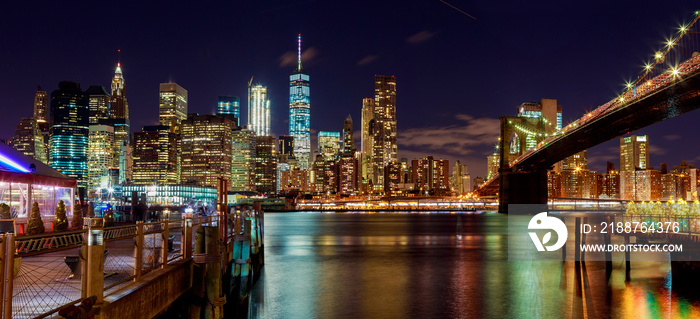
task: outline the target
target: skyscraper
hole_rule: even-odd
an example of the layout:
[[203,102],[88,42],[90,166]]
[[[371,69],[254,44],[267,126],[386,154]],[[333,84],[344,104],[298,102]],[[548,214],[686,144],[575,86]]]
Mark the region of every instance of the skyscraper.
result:
[[355,150],[356,152],[355,145],[353,134],[353,123],[352,119],[349,114],[344,122],[343,135],[343,146],[342,150],[343,156],[354,156]]
[[182,122],[181,145],[181,182],[195,182],[202,186],[218,187],[218,178],[231,179],[232,167],[232,154],[233,146],[232,133],[235,124],[232,120],[214,115],[190,115],[190,116]]
[[23,117],[20,121],[16,128],[12,143],[13,148],[21,152],[25,155],[30,156],[44,163],[47,163],[47,155],[42,135],[38,128],[37,121],[33,118]]
[[361,119],[361,153],[359,162],[360,168],[361,187],[362,191],[367,191],[369,180],[371,180],[373,175],[371,162],[371,158],[373,147],[373,130],[371,124],[374,117],[374,98],[364,98],[362,102]]
[[87,185],[87,152],[89,129],[89,98],[80,88],[79,83],[64,81],[59,83],[59,88],[51,93],[51,109],[50,116],[52,125],[50,129],[49,146],[49,165],[63,174],[77,179],[79,188],[85,189]]
[[180,124],[183,120],[187,119],[188,105],[188,91],[176,83],[161,83],[160,86],[159,121],[159,125],[172,126],[174,121],[175,124]]
[[126,142],[128,145],[130,138],[130,126],[128,102],[125,93],[125,81],[122,72],[120,63],[117,63],[114,76],[111,83],[111,96],[109,108],[109,118],[117,120],[122,125],[115,125],[115,140],[122,143]]
[[384,184],[384,170],[387,165],[393,162],[398,162],[397,151],[397,133],[396,110],[396,78],[393,76],[375,75],[374,117],[370,124],[370,130],[373,130],[373,146],[371,158],[372,158],[373,179],[375,187]]
[[267,95],[267,87],[263,86],[259,84],[255,85],[249,82],[248,93],[248,129],[255,132],[256,136],[270,136],[270,101]]
[[231,119],[235,118],[236,125],[240,125],[240,99],[236,96],[218,96],[217,113],[218,116],[227,117]]
[[235,191],[254,191],[254,170],[253,163],[256,157],[255,150],[255,133],[246,129],[234,130],[232,136],[233,142],[232,149],[232,171],[231,188]]
[[293,156],[294,144],[294,140],[293,136],[289,135],[282,135],[278,137],[278,154],[282,154],[286,155]]
[[451,181],[450,179],[451,186],[456,195],[462,195],[471,192],[471,182],[470,175],[468,171],[467,165],[462,165],[458,159],[453,167]]
[[41,86],[38,86],[34,99],[34,119],[38,122],[49,122],[49,101],[48,97],[47,92],[42,90]]
[[255,146],[254,177],[255,190],[262,193],[269,194],[275,193],[277,189],[276,184],[277,183],[276,170],[277,163],[275,149],[275,139],[271,136],[256,136],[255,141]]
[[132,183],[139,185],[151,185],[155,183],[160,185],[177,184],[180,182],[180,163],[179,136],[175,133],[167,126],[144,126],[141,131],[134,133],[133,154],[133,164]]
[[98,124],[98,120],[107,119],[110,117],[110,95],[106,91],[106,89],[102,86],[90,86],[85,92],[89,98],[89,124]]
[[88,172],[88,193],[93,193],[98,188],[107,187],[111,187],[110,182],[109,173],[110,169],[116,169],[119,161],[114,158],[119,155],[115,153],[115,142],[116,144],[114,127],[106,125],[89,125],[88,150],[87,156]]
[[294,154],[298,161],[298,164],[301,169],[309,169],[310,143],[310,78],[302,67],[301,60],[301,36],[299,33],[298,40],[298,62],[297,67],[294,72],[290,75],[290,87],[289,110],[290,114],[289,123],[289,134],[294,137]]
[[646,170],[647,168],[649,160],[649,150],[647,137],[646,135],[642,136],[632,135],[632,136],[620,138],[620,171],[633,171],[636,169]]
[[340,155],[341,151],[341,143],[340,132],[334,132],[320,131],[318,134],[318,144],[319,152],[323,157],[324,161],[334,161]]

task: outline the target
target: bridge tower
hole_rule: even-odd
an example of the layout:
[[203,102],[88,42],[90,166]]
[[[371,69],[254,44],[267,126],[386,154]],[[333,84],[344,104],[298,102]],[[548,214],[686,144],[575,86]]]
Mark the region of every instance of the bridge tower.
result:
[[498,146],[500,158],[499,177],[499,212],[508,212],[508,204],[547,204],[547,173],[548,167],[534,167],[513,171],[510,166],[511,147],[518,148],[512,152],[518,156],[522,155],[547,137],[547,123],[544,117],[535,118],[503,116],[500,120],[501,133]]

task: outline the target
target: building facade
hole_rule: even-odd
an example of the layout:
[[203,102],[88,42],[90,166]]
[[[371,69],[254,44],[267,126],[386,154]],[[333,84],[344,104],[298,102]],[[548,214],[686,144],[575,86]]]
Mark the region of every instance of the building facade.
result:
[[324,161],[332,161],[336,160],[339,156],[341,152],[341,136],[340,132],[319,131],[318,136],[318,151],[323,157]]
[[89,98],[80,88],[79,83],[64,81],[59,83],[59,88],[51,93],[51,100],[49,150],[48,162],[50,166],[65,175],[77,179],[79,188],[86,189],[88,180],[87,155],[89,128]]
[[87,158],[88,170],[88,194],[93,194],[98,188],[109,188],[114,186],[110,177],[110,170],[118,167],[118,161],[114,127],[106,125],[89,125],[88,150]]
[[182,183],[193,183],[201,186],[218,187],[219,177],[230,181],[232,172],[233,129],[235,124],[232,120],[214,115],[204,115],[192,114],[181,123],[181,174],[180,179]]
[[277,171],[277,165],[275,147],[275,139],[271,136],[255,136],[255,159],[253,164],[254,172],[254,181],[255,191],[266,194],[274,194],[277,188],[276,185],[277,179],[276,175]]
[[233,144],[232,145],[232,172],[231,187],[233,191],[254,191],[255,187],[254,182],[254,163],[256,155],[255,140],[255,133],[246,129],[242,129],[236,130],[232,133]]
[[249,83],[248,94],[248,129],[255,132],[256,136],[270,136],[270,102],[267,91],[267,87],[260,85],[260,84],[252,86]]
[[303,68],[301,61],[301,34],[298,37],[298,60],[297,67],[294,72],[290,75],[289,110],[289,133],[294,139],[294,155],[297,159],[301,169],[309,169],[309,160],[311,149],[310,134],[310,78]]
[[159,124],[165,126],[172,126],[180,124],[183,120],[187,119],[188,109],[188,91],[176,83],[161,83],[159,87]]
[[171,185],[180,183],[180,144],[179,135],[173,132],[169,126],[144,126],[141,131],[134,133],[133,154],[133,165],[132,180],[131,184],[136,185]]
[[369,125],[372,132],[373,144],[371,159],[374,185],[384,185],[384,169],[389,163],[398,162],[397,139],[396,100],[396,78],[393,76],[375,75],[374,84],[375,84],[374,105],[374,116]]
[[21,152],[25,155],[30,156],[44,163],[47,163],[47,151],[44,143],[44,139],[39,129],[37,121],[33,118],[21,118],[20,122],[17,126],[11,143],[13,148]]
[[646,170],[649,162],[649,144],[647,136],[642,136],[632,135],[632,136],[620,138],[620,171],[632,171],[637,169]]
[[108,119],[110,116],[110,100],[111,98],[109,94],[103,86],[91,86],[84,92],[88,95],[89,101],[89,125],[98,124],[99,120]]
[[236,96],[218,96],[217,111],[216,113],[218,116],[227,117],[233,120],[235,118],[236,125],[239,125],[240,121],[240,99]]

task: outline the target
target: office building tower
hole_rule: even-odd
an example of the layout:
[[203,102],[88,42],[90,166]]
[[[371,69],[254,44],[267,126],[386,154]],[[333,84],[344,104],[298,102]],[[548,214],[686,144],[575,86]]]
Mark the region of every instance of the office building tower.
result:
[[[119,159],[118,178],[119,184],[128,184],[132,180],[133,164],[133,147],[125,141],[118,143],[119,149]],[[119,132],[116,129],[115,132]]]
[[518,106],[518,117],[535,118],[545,117],[547,123],[547,134],[562,129],[562,107],[558,104],[556,99],[547,99],[543,98],[540,102],[526,102]]
[[352,119],[350,115],[344,120],[343,137],[343,141],[342,139],[343,146],[342,150],[343,156],[353,156],[356,150],[355,145],[353,134],[353,123]]
[[232,133],[235,125],[232,120],[214,115],[205,115],[191,114],[187,119],[181,122],[181,183],[193,183],[201,186],[218,187],[219,177],[230,181],[232,170],[232,156],[233,144]]
[[110,103],[111,97],[103,86],[91,86],[84,92],[88,95],[89,101],[89,122],[91,125],[98,124],[99,120],[106,119],[110,118]]
[[115,159],[118,155],[116,146],[114,127],[106,125],[89,125],[88,148],[87,156],[88,174],[88,194],[95,194],[101,188],[109,188],[113,187],[110,177],[110,170],[117,168],[118,161]]
[[287,192],[295,190],[299,192],[310,193],[315,192],[315,175],[313,174],[314,170],[290,170],[286,171],[281,171],[281,175],[279,179],[281,184],[280,191]]
[[646,135],[642,136],[632,135],[632,136],[620,138],[620,171],[625,171],[646,170],[649,162],[649,149],[648,140]]
[[125,92],[125,81],[122,72],[120,63],[117,63],[114,76],[111,83],[111,95],[109,109],[109,118],[120,121],[121,125],[115,125],[115,137],[116,141],[129,144],[130,142],[130,123],[128,103]]
[[254,166],[254,185],[256,191],[265,194],[274,194],[277,188],[276,185],[277,180],[276,175],[277,164],[275,148],[275,139],[271,136],[256,136],[255,141],[255,158],[253,168]]
[[373,145],[371,159],[372,165],[374,185],[384,185],[384,169],[389,163],[398,162],[397,151],[397,133],[396,110],[396,78],[393,76],[375,75],[374,83],[375,85],[374,108],[374,116],[369,125],[372,131]]
[[373,131],[370,125],[374,117],[374,98],[364,98],[362,102],[361,119],[361,151],[359,163],[361,171],[360,175],[361,177],[361,184],[362,191],[368,191],[369,182],[373,175],[371,158],[373,147]]
[[463,195],[467,193],[471,192],[471,184],[470,175],[468,169],[466,165],[462,165],[459,160],[455,164],[452,171],[452,175],[450,183],[452,188],[456,195]]
[[337,159],[340,154],[341,142],[340,132],[334,132],[320,131],[318,134],[318,151],[323,157],[324,161],[333,161]]
[[255,133],[246,129],[234,130],[232,136],[233,142],[232,149],[232,172],[231,187],[233,191],[254,191],[255,187],[254,182],[254,163],[256,155],[255,150],[256,141],[255,140]]
[[302,67],[301,60],[301,34],[298,37],[298,60],[297,67],[290,77],[289,110],[289,134],[294,137],[294,155],[297,159],[301,169],[309,169],[310,154],[311,150],[310,133],[310,78]]
[[42,90],[41,86],[38,86],[36,93],[35,91],[34,104],[34,111],[33,115],[34,119],[38,122],[44,122],[49,123],[49,99],[46,91]]
[[82,194],[87,186],[87,152],[89,129],[89,98],[80,88],[79,83],[64,81],[59,83],[59,88],[51,93],[51,104],[50,119],[51,126],[49,136],[49,165],[63,174],[77,179],[79,188],[83,189]]
[[259,84],[251,86],[253,84],[249,83],[248,92],[248,129],[256,133],[256,136],[270,136],[270,101],[268,97],[267,89],[268,88]]
[[487,175],[486,180],[490,179],[497,174],[500,166],[500,156],[498,152],[499,151],[496,151],[490,155],[487,156]]
[[599,198],[608,199],[620,199],[620,174],[615,169],[615,165],[611,162],[607,162],[607,172],[600,177]]
[[172,126],[180,124],[183,120],[187,119],[188,107],[188,91],[176,83],[160,83],[159,104],[159,124],[165,126]]
[[413,159],[411,166],[411,180],[415,185],[414,189],[419,190],[421,194],[430,195],[441,195],[449,193],[449,160],[445,159],[434,159],[432,155],[427,157],[419,159]]
[[141,131],[134,133],[133,152],[133,161],[132,184],[139,185],[171,185],[180,183],[180,164],[179,135],[174,132],[169,126],[144,126]]
[[240,99],[236,96],[219,96],[218,99],[217,110],[216,115],[228,118],[234,120],[236,125],[239,125],[240,121]]
[[359,192],[359,167],[357,158],[353,156],[342,156],[338,161],[338,180],[339,178],[338,187],[338,192],[343,195],[353,195]]
[[289,135],[282,135],[278,137],[278,154],[284,154],[289,156],[293,156],[294,144],[294,140],[293,136]]
[[570,169],[571,170],[579,169],[580,170],[587,169],[587,149],[566,158],[562,161],[564,170]]
[[44,163],[47,163],[47,153],[42,135],[39,129],[37,121],[35,118],[30,118],[27,117],[21,118],[20,123],[16,126],[15,134],[12,140],[12,147],[25,155],[30,156]]

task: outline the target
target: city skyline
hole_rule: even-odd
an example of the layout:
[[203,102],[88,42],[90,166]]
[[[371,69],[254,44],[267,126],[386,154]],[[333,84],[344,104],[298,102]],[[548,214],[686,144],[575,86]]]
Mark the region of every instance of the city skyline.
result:
[[[13,23],[22,30],[4,40],[5,64],[0,64],[1,82],[0,107],[10,112],[3,120],[0,138],[11,138],[21,117],[31,116],[33,96],[37,83],[50,93],[62,79],[78,81],[84,89],[94,84],[108,87],[118,60],[127,81],[132,131],[138,131],[142,126],[157,124],[157,83],[174,81],[190,91],[190,110],[202,114],[213,114],[220,95],[245,97],[246,81],[252,76],[268,87],[271,97],[272,136],[288,134],[288,75],[297,62],[297,52],[292,51],[298,33],[304,33],[306,48],[302,53],[303,66],[314,76],[314,113],[311,119],[312,137],[319,131],[340,131],[347,113],[359,120],[363,97],[372,97],[372,88],[367,80],[376,74],[396,75],[399,82],[397,109],[399,158],[444,157],[468,165],[472,177],[485,176],[487,156],[496,142],[497,126],[489,127],[501,115],[514,115],[514,106],[544,98],[557,99],[563,107],[564,124],[619,94],[625,81],[638,75],[644,61],[695,9],[690,1],[681,1],[659,8],[650,4],[631,7],[620,4],[592,5],[575,9],[563,3],[544,8],[539,4],[512,4],[507,11],[489,4],[453,4],[477,18],[473,19],[439,2],[426,4],[402,4],[406,12],[390,21],[376,21],[381,26],[396,24],[385,31],[375,32],[354,22],[332,31],[322,28],[335,18],[340,24],[365,11],[361,3],[348,7],[335,7],[328,4],[246,4],[226,9],[248,14],[231,29],[226,22],[204,23],[205,18],[216,14],[210,6],[192,5],[166,9],[185,17],[197,18],[177,30],[185,33],[191,46],[180,53],[156,46],[173,36],[165,34],[162,41],[144,35],[134,36],[120,35],[107,43],[96,44],[82,27],[76,31],[50,31],[44,24],[28,25],[12,16],[2,24]],[[650,136],[655,142],[650,147],[650,167],[658,167],[660,162],[697,161],[691,127],[697,116],[694,112],[633,133]],[[590,169],[603,172],[606,160],[615,160],[616,139],[589,150]],[[82,8],[74,13],[67,13],[72,8],[48,4],[38,9],[39,17],[54,11],[69,14],[86,14],[95,9]],[[242,26],[256,17],[265,19],[266,27],[246,35]],[[72,36],[86,44],[60,51],[56,41]],[[17,39],[31,31],[47,49],[31,51],[35,45]],[[533,22],[521,28],[508,21],[518,15],[527,15]],[[254,53],[225,54],[231,44],[244,45]],[[148,30],[138,22],[129,22],[125,30]],[[373,7],[379,12],[388,12],[393,4],[377,4]],[[428,13],[416,25],[409,22],[424,12]],[[213,40],[223,35],[230,35],[230,43]],[[542,49],[541,42],[553,40],[551,49]],[[355,124],[355,142],[359,143],[359,125]],[[144,13],[128,13],[131,18],[151,12],[147,7]],[[318,16],[323,11],[330,11],[327,18]],[[61,20],[67,30],[72,23]],[[505,37],[517,40],[501,43]],[[202,35],[195,41],[192,35]]]

